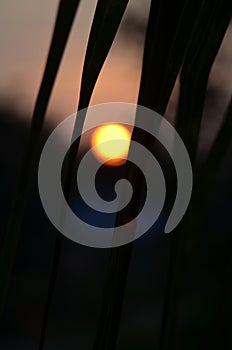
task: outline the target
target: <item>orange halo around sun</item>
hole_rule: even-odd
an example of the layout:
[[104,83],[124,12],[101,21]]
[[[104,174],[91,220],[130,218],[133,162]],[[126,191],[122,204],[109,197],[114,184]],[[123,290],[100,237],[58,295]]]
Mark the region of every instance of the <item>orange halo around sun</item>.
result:
[[[101,163],[105,163],[110,166],[118,166],[123,164],[127,161],[123,158],[127,157],[129,149],[131,134],[127,128],[119,124],[107,124],[97,128],[94,132],[91,138],[91,147],[94,147],[93,152],[95,156]],[[112,140],[112,143],[107,142]],[[120,142],[121,139],[124,142]]]

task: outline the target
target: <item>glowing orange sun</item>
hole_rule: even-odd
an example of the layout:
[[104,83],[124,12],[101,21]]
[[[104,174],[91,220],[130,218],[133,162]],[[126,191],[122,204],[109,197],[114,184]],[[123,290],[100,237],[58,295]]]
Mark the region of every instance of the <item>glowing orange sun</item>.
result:
[[100,162],[105,163],[110,166],[118,166],[124,164],[126,161],[126,159],[122,159],[127,157],[129,149],[131,134],[127,128],[119,124],[107,124],[97,128],[94,132],[91,138],[91,147],[94,147],[93,152],[95,156]]

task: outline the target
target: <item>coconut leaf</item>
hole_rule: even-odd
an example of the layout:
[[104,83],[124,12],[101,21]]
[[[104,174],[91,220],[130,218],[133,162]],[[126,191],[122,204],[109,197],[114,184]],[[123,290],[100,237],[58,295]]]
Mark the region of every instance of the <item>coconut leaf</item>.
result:
[[[189,152],[192,161],[194,161],[198,143],[199,133],[208,79],[209,74],[214,60],[218,51],[231,18],[232,8],[231,3],[224,1],[205,1],[193,36],[183,66],[181,76],[181,87],[178,114],[177,128],[185,143]],[[200,229],[205,208],[209,187],[202,185],[204,181],[199,174],[199,178],[195,180],[195,186],[190,206],[182,223],[177,230],[172,240],[170,263],[164,306],[160,349],[164,350],[175,349],[175,338],[180,292],[183,288],[196,246],[200,238]]]
[[141,81],[139,94],[138,103],[152,109],[161,114],[164,113],[167,105],[179,71],[183,61],[185,54],[201,4],[201,1],[198,0],[194,2],[186,0],[172,1],[167,0],[165,1],[152,1],[151,8],[146,38]]
[[79,110],[88,106],[95,85],[101,70],[111,47],[129,0],[99,0],[96,9],[88,42],[87,50],[84,63],[81,86],[79,104]]
[[[80,110],[88,106],[95,85],[115,37],[115,36],[129,0],[99,0],[95,12],[86,52],[82,77],[79,102],[78,109]],[[55,240],[54,247],[54,251],[50,276],[49,281],[48,292],[42,326],[40,339],[39,350],[43,350],[45,338],[48,318],[51,304],[55,288],[57,274],[59,266],[62,240],[62,236],[57,233]],[[73,165],[75,161],[79,145],[80,140],[77,140],[75,147],[72,147],[69,153],[67,169],[64,180],[64,190],[67,195],[70,196],[73,182],[75,177],[73,173]],[[83,128],[83,126],[78,119],[78,114],[77,116],[74,128]]]
[[[200,6],[200,2],[194,6],[188,1],[152,1],[151,6],[146,37],[142,74],[138,103],[162,113],[165,111],[172,90],[178,73],[184,58],[189,37],[192,30],[192,25],[196,19],[193,14],[197,14]],[[98,328],[97,334],[94,346],[94,350],[105,349],[115,349],[119,327],[123,301],[133,244],[133,243],[121,247],[112,249],[109,262],[106,284],[104,289],[103,298],[103,303]],[[134,206],[136,211],[140,203],[140,190],[138,190],[135,200]],[[123,213],[117,216],[116,225],[120,225],[125,219]],[[169,63],[173,75],[166,74],[166,81],[163,80]],[[141,141],[139,134],[133,133],[132,138],[139,142]],[[128,167],[128,176],[133,176],[133,171]],[[166,96],[162,97],[160,94],[161,87]],[[177,59],[174,54],[179,49],[179,55]],[[140,181],[138,178],[138,189],[140,188]],[[183,36],[183,28],[187,26]]]
[[3,308],[14,261],[18,238],[26,204],[26,196],[30,180],[30,176],[43,123],[46,110],[58,70],[63,54],[79,1],[77,0],[61,0],[59,6],[55,26],[51,43],[43,77],[34,109],[30,133],[28,144],[23,162],[19,180],[16,193],[10,213],[5,235],[2,243],[0,255],[0,311]]
[[[96,82],[106,59],[111,47],[129,0],[98,0],[89,37],[82,75],[78,110],[88,107]],[[70,151],[68,157],[68,164],[65,176],[65,190],[69,197],[71,190],[73,181],[75,181],[75,176],[73,173],[73,167],[79,147],[80,139],[78,139],[75,146]],[[82,131],[84,124],[84,120],[80,121],[77,116],[74,127],[74,130]]]
[[231,2],[214,0],[212,1],[207,0],[204,4],[201,15],[189,48],[187,54],[182,70],[180,80],[181,84],[180,93],[179,105],[177,117],[177,128],[187,147],[192,160],[195,159],[199,137],[199,133],[207,86],[208,79],[211,68],[218,51],[231,18],[232,7]]

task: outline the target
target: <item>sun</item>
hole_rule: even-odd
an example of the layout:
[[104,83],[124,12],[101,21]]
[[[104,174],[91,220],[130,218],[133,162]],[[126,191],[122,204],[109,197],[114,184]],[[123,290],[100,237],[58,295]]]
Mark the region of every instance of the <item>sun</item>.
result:
[[127,157],[129,149],[131,135],[128,129],[122,125],[118,124],[107,124],[97,128],[94,132],[91,138],[91,147],[94,147],[93,152],[95,156],[100,162],[105,163],[110,166],[118,166],[123,164],[127,161],[123,158]]

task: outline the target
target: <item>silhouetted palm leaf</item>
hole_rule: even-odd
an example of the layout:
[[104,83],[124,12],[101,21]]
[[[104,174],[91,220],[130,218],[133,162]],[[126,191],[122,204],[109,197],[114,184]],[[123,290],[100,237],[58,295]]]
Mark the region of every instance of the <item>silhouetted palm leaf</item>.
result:
[[[146,37],[142,74],[138,103],[147,107],[154,109],[160,113],[164,113],[169,99],[178,73],[184,58],[188,41],[192,31],[192,26],[196,19],[196,14],[199,12],[200,2],[196,2],[194,6],[190,2],[182,0],[177,2],[169,1],[152,1],[151,6]],[[133,243],[121,247],[112,249],[109,264],[106,283],[103,295],[103,303],[98,328],[97,336],[95,341],[94,350],[103,349],[115,349],[120,321],[123,300]],[[140,200],[140,179],[138,179],[137,195],[134,204],[135,209],[139,206]],[[125,220],[123,213],[117,216],[116,225],[121,225],[119,224]],[[141,142],[139,132],[137,134],[133,133],[132,139]],[[133,170],[128,165],[128,172],[129,176],[133,176]],[[172,75],[165,74],[169,65]],[[178,52],[177,58],[173,53]],[[185,26],[185,33],[183,36],[183,29]]]
[[[78,110],[80,110],[88,106],[94,87],[114,39],[128,2],[128,0],[114,0],[110,1],[106,0],[99,0],[95,12],[85,57],[81,86]],[[55,287],[56,279],[59,265],[62,236],[57,232],[54,245],[54,254],[52,264],[45,310],[40,340],[39,350],[43,349],[47,324],[48,316]],[[69,196],[74,178],[73,169],[73,165],[75,161],[79,145],[80,140],[77,140],[76,144],[70,151],[68,157],[68,164],[65,176],[64,186],[66,194]],[[74,128],[74,130],[78,127],[82,130],[84,121],[81,124],[77,116]]]
[[23,217],[26,201],[26,195],[30,180],[31,169],[34,161],[37,147],[44,119],[45,114],[54,83],[67,41],[79,2],[79,0],[61,0],[60,2],[54,30],[46,65],[43,77],[34,109],[29,139],[28,144],[23,162],[20,176],[18,184],[17,191],[10,214],[3,242],[1,247],[0,258],[0,311],[3,307],[5,302],[6,293],[12,270],[18,238]]
[[[181,77],[181,90],[179,103],[177,128],[185,143],[189,152],[191,159],[194,161],[198,143],[199,132],[203,109],[209,73],[227,28],[229,24],[232,12],[232,7],[231,3],[224,1],[205,1],[202,11],[188,50],[182,70]],[[202,186],[200,182],[204,179],[200,177],[195,185],[190,206],[184,219],[176,233],[176,237],[172,238],[172,243],[169,274],[167,285],[167,293],[164,304],[164,310],[161,339],[161,350],[175,349],[175,327],[177,318],[178,300],[180,296],[180,291],[186,278],[187,272],[193,257],[193,254],[197,243],[200,238],[198,234],[204,212],[207,196],[208,186]]]

